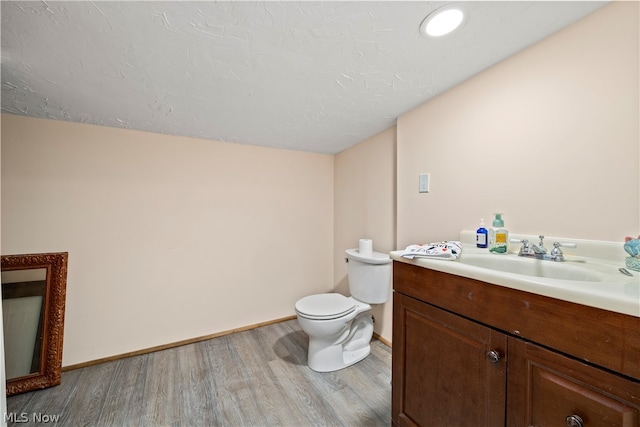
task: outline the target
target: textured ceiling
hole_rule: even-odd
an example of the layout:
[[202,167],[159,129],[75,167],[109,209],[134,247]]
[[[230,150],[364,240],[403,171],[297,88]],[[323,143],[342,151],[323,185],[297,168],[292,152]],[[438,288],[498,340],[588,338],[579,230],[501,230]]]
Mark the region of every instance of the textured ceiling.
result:
[[417,29],[426,15],[446,2],[401,1],[205,2],[142,2],[56,1],[18,2],[1,1],[2,88],[2,111],[15,114],[209,139],[326,153],[336,153],[395,124],[396,117],[473,75],[583,17],[606,3],[589,1],[483,2],[461,2],[468,15],[463,27],[453,34],[435,40],[422,37]]

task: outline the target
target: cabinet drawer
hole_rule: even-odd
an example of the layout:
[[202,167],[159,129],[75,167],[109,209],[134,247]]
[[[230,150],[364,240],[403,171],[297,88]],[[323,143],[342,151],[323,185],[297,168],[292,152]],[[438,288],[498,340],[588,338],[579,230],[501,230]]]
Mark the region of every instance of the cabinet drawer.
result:
[[585,364],[581,362],[524,341],[509,337],[508,344],[509,359],[508,364],[508,398],[507,426],[585,426],[636,427],[640,426],[640,383]]

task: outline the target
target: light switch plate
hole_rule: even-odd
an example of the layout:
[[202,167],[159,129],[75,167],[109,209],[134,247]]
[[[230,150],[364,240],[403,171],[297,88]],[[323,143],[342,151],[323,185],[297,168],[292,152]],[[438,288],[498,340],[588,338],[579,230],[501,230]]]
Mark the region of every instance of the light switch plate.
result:
[[422,193],[427,193],[429,192],[430,184],[430,174],[428,173],[424,173],[419,175],[419,192]]

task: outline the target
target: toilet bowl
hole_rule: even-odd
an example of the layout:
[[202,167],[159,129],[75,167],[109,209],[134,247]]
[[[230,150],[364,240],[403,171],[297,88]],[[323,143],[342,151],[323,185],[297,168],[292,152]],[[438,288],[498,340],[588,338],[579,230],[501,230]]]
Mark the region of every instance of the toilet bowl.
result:
[[300,326],[309,337],[308,366],[317,372],[327,372],[339,370],[352,365],[368,356],[370,352],[370,344],[373,333],[373,319],[371,315],[371,304],[378,304],[388,301],[391,288],[391,260],[387,254],[373,252],[365,255],[359,253],[357,249],[346,250],[348,266],[350,297],[335,293],[316,294],[305,297],[296,302],[295,309]]

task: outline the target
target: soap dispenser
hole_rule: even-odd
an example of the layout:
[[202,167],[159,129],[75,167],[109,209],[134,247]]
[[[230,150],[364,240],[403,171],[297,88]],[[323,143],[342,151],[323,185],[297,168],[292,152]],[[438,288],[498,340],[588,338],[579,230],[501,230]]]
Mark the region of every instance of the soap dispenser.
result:
[[476,244],[477,248],[487,248],[488,246],[488,231],[485,227],[484,219],[480,219],[480,225],[476,232]]
[[504,227],[504,223],[501,213],[494,213],[495,217],[493,221],[492,227],[489,233],[489,249],[490,253],[503,254],[507,253],[508,249],[508,230]]

